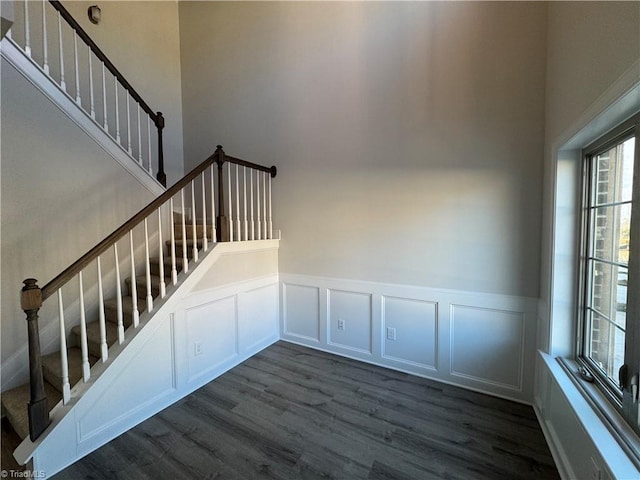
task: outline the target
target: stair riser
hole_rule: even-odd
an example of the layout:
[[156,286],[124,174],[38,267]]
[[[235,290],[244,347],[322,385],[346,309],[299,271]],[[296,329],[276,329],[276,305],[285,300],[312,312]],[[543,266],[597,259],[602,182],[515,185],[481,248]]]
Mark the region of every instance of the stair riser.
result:
[[[176,245],[175,251],[176,261],[176,265],[182,265],[183,252],[183,248],[182,245]],[[189,244],[186,249],[187,249],[187,257],[190,261],[193,257],[193,247]],[[202,246],[198,243],[198,250],[200,251],[202,250]]]
[[[117,309],[114,309],[106,307],[105,310],[105,317],[106,321],[110,322],[117,325],[118,319]],[[123,311],[123,325],[125,329],[129,327],[132,323],[132,313],[129,311]],[[146,309],[139,310],[139,314],[140,314]]]
[[[160,276],[160,267],[159,263],[150,263],[150,269],[151,275]],[[171,278],[171,268],[172,268],[170,263],[164,263],[164,275],[166,280]],[[183,261],[181,255],[179,258],[176,254],[176,269],[178,273],[182,270],[182,265]]]
[[[192,239],[193,237],[193,228],[191,224],[187,224],[185,234],[186,232],[186,237],[183,237],[182,232],[182,225],[175,225],[174,235],[176,240],[182,240],[183,238]],[[202,241],[204,229],[202,225],[196,225],[196,237]],[[212,241],[213,235],[213,228],[208,225],[206,230],[208,241]]]
[[[136,283],[137,297],[141,299],[146,299],[147,295],[147,287],[144,283]],[[155,298],[160,295],[160,289],[159,285],[153,284],[151,289],[152,297]],[[127,279],[126,283],[129,295],[132,296],[134,295],[132,290],[131,285],[130,279]]]

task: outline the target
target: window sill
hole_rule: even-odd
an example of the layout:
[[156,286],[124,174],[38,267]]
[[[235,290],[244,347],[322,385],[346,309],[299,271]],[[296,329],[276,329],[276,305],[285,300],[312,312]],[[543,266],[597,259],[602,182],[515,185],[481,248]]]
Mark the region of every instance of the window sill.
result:
[[[615,443],[640,473],[640,439],[632,429],[624,420],[616,409],[594,383],[587,382],[580,377],[579,366],[575,361],[559,357],[556,360],[577,392],[583,399],[589,411],[586,412],[571,401],[578,417],[598,448],[603,447],[603,457],[608,459],[606,443]],[[603,435],[593,435],[589,423],[592,427],[595,422],[600,423],[610,434],[611,442],[603,442]],[[565,394],[567,382],[563,382],[557,376],[555,377]],[[590,412],[589,416],[585,414]]]

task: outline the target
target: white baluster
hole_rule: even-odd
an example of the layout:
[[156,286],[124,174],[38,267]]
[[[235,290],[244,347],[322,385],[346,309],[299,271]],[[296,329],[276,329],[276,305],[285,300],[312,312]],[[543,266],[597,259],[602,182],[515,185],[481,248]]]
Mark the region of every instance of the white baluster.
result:
[[118,79],[114,75],[114,81],[115,103],[115,111],[116,133],[116,139],[117,143],[121,145],[120,125],[119,112],[119,104],[118,83]]
[[64,308],[61,288],[57,290],[58,301],[59,323],[60,337],[61,370],[63,402],[66,406],[70,399],[70,387],[68,367],[68,363],[65,322],[64,317]]
[[86,383],[90,377],[90,367],[88,353],[88,349],[86,325],[83,284],[83,275],[81,270],[78,275],[79,283],[79,293],[80,315],[80,332],[82,367],[83,379]]
[[132,308],[132,323],[134,328],[137,328],[139,323],[138,299],[137,284],[135,265],[134,252],[133,230],[130,230],[129,234],[130,244],[130,253],[131,275],[131,286]]
[[202,200],[203,209],[202,212],[202,217],[203,239],[203,250],[205,253],[208,249],[207,228],[207,215],[206,202],[205,179],[205,173],[203,172],[201,176]]
[[215,189],[214,174],[215,164],[212,164],[211,169],[210,177],[211,187],[211,208],[212,222],[211,220],[212,228],[212,241],[217,242],[216,220],[215,199]]
[[267,205],[266,194],[266,172],[262,172],[263,180],[263,225],[264,239],[268,238],[267,237],[267,213],[266,209]]
[[64,55],[63,50],[62,27],[61,15],[58,11],[57,19],[58,17],[58,28],[59,50],[60,76],[60,86],[63,91],[66,92],[66,88],[64,68]]
[[76,96],[75,100],[78,105],[81,105],[81,100],[79,80],[79,74],[78,53],[77,38],[77,34],[74,30],[73,36],[74,34],[74,56],[75,76]]
[[103,126],[104,130],[108,132],[108,118],[107,109],[106,86],[105,67],[104,63],[101,63],[102,67],[102,80],[103,114],[103,121],[104,119]]
[[232,202],[231,179],[231,167],[228,163],[227,169],[228,185],[229,219],[229,227],[230,241],[233,242],[233,206]]
[[117,323],[118,343],[121,344],[124,342],[124,335],[123,312],[122,296],[121,285],[121,279],[119,261],[118,254],[117,243],[114,243],[115,270],[116,272],[116,289],[117,319]]
[[93,75],[92,60],[92,52],[90,48],[88,48],[89,72],[89,77],[90,99],[90,114],[93,120],[95,118],[94,95]]
[[268,238],[273,240],[272,212],[272,202],[271,181],[271,176],[269,173],[268,178],[268,190],[269,208],[268,223],[269,229]]
[[257,240],[261,239],[261,221],[260,214],[261,210],[260,195],[260,171],[256,169],[256,186],[257,208]]
[[254,211],[254,198],[253,194],[254,190],[253,179],[253,169],[250,169],[250,209],[251,231],[251,240],[255,240],[255,232]]
[[174,214],[173,197],[170,200],[170,213],[171,217],[170,234],[170,242],[171,268],[171,272],[172,284],[175,285],[177,284],[177,273],[176,260],[175,237],[175,223]]
[[146,298],[147,302],[147,311],[150,312],[153,310],[153,300],[150,267],[149,242],[148,239],[148,225],[147,218],[145,218],[144,221],[145,248],[145,260],[146,290],[147,294]]
[[183,266],[184,273],[188,273],[188,258],[187,253],[186,230],[185,208],[184,201],[184,187],[181,191],[181,210],[182,242]]
[[25,52],[28,57],[31,57],[30,36],[30,25],[28,9],[28,1],[23,2],[24,6],[25,28]]
[[141,132],[140,111],[140,106],[136,101],[137,109],[137,116],[138,138],[138,149],[139,147],[138,156],[138,160],[140,165],[142,166],[142,141]]
[[131,138],[130,105],[130,96],[128,91],[126,91],[126,103],[127,125],[127,135],[128,145],[127,149],[129,154],[131,155],[132,153]]
[[242,240],[241,230],[240,215],[240,208],[239,185],[239,167],[237,163],[235,166],[235,181],[236,203],[236,222],[238,235],[237,236],[237,240],[240,241]]
[[160,298],[164,298],[166,294],[166,287],[164,269],[163,247],[162,226],[162,211],[160,207],[158,210],[158,236],[159,258],[159,265],[160,287]]
[[100,331],[100,340],[101,358],[102,362],[106,362],[108,358],[108,348],[106,336],[106,329],[105,318],[103,290],[100,255],[97,258],[97,270],[98,292],[99,325]]
[[243,210],[244,216],[243,222],[244,230],[244,240],[247,241],[248,239],[248,229],[247,208],[248,210],[247,201],[247,170],[245,166],[243,166],[243,196],[244,212]]
[[196,215],[195,194],[195,188],[194,179],[191,182],[191,209],[192,231],[192,250],[193,254],[194,262],[197,262],[199,258],[198,256],[197,241]]
[[148,171],[150,175],[153,175],[153,171],[151,153],[151,127],[150,125],[151,121],[149,116],[147,114],[147,129],[148,151]]
[[49,72],[48,57],[47,32],[46,15],[46,11],[45,7],[47,2],[46,0],[42,0],[42,20],[43,42],[43,69],[48,76]]

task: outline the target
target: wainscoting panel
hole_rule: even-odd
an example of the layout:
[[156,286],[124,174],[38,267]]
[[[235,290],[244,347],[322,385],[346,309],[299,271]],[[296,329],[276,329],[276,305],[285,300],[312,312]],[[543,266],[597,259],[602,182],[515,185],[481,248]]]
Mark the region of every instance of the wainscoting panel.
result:
[[537,299],[371,282],[281,273],[281,338],[288,341],[494,395],[530,404],[533,399],[534,368],[524,369],[524,365],[534,365],[537,324]]
[[282,331],[290,338],[299,338],[307,342],[320,342],[320,302],[319,304],[320,293],[318,287],[283,283],[282,284],[283,308],[283,314]]
[[239,294],[238,336],[239,342],[239,351],[242,352],[253,349],[259,345],[262,345],[269,340],[273,341],[274,336],[277,335],[279,322],[278,321],[278,284],[272,284]]
[[394,361],[412,363],[419,367],[423,367],[428,369],[437,370],[437,334],[438,328],[437,303],[419,300],[384,296],[382,300],[382,357]]
[[459,305],[451,305],[451,365],[450,374],[494,385],[521,391],[522,387],[524,336],[524,313]]
[[239,353],[238,338],[238,317],[237,298],[233,296],[185,310],[185,319],[188,359],[188,382],[190,383],[218,368],[222,363],[232,360]]
[[372,323],[371,294],[334,290],[329,290],[327,296],[328,305],[327,344],[362,354],[372,354]]
[[[77,435],[80,446],[94,437],[117,426],[128,418],[134,418],[149,405],[163,397],[175,393],[174,363],[175,359],[172,337],[172,322],[168,319],[161,323],[144,344],[126,364],[126,375],[124,375],[125,365],[120,366],[123,370],[122,375],[116,376],[113,372],[110,383],[100,395],[89,392],[86,401],[76,413],[78,420]],[[152,368],[156,375],[146,374]]]

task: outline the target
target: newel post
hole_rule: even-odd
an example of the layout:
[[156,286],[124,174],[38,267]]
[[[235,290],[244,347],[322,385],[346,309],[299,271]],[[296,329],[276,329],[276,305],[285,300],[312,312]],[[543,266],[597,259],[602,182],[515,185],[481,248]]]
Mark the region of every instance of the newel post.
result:
[[30,438],[33,442],[40,436],[50,423],[48,404],[44,389],[44,385],[41,353],[40,348],[38,318],[38,312],[43,303],[42,294],[36,279],[30,278],[23,281],[24,285],[21,292],[21,307],[26,314],[27,319],[30,375],[30,400],[28,404],[29,426]]
[[225,162],[225,154],[221,145],[218,145],[216,151],[216,162],[218,166],[218,214],[216,218],[216,226],[218,237],[218,241],[228,242],[230,239],[229,223],[225,213],[224,192],[223,169],[223,165]]
[[157,180],[166,188],[166,175],[164,169],[163,146],[163,129],[165,125],[165,121],[163,116],[161,112],[157,112],[156,117],[156,124],[158,131],[158,167]]

